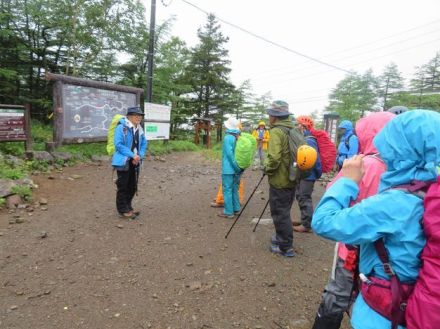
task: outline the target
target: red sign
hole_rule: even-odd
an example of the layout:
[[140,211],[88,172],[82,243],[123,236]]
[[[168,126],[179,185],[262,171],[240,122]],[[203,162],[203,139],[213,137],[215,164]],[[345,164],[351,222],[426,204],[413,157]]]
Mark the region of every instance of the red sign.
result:
[[26,140],[25,119],[25,110],[22,108],[0,108],[0,141],[21,141]]

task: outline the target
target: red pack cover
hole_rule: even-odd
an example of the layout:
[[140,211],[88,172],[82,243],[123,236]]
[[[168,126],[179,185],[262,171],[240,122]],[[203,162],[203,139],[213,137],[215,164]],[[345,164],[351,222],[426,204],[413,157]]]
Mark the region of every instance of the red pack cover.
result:
[[312,129],[310,134],[316,138],[319,150],[322,168],[322,173],[327,173],[332,170],[335,163],[337,153],[336,148],[326,131],[322,130],[316,130]]
[[422,252],[422,266],[413,293],[409,299],[406,311],[406,320],[408,329],[438,329],[440,326],[440,176],[435,184],[431,185],[424,199],[424,205],[423,226],[426,237],[426,244]]

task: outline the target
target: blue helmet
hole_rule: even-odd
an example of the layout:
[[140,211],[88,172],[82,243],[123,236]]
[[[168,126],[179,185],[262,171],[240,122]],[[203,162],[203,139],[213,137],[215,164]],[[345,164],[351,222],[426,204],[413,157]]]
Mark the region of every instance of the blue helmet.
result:
[[390,112],[396,115],[398,115],[403,113],[409,110],[408,109],[408,108],[404,106],[394,106],[389,109],[388,108],[388,112]]

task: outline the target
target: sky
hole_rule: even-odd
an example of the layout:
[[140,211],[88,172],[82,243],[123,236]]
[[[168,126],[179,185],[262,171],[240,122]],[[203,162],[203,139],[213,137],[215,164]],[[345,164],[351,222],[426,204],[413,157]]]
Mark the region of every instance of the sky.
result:
[[[174,16],[171,34],[182,39],[191,47],[198,43],[197,30],[206,23],[206,14],[185,2],[186,1],[206,11],[214,14],[220,19],[236,25],[264,38],[294,51],[322,61],[332,66],[323,65],[252,36],[221,21],[221,32],[230,39],[226,45],[231,62],[231,80],[237,86],[247,79],[251,82],[253,92],[258,95],[271,92],[273,99],[282,99],[289,103],[291,112],[295,114],[308,114],[315,110],[322,111],[328,103],[328,96],[332,89],[352,70],[362,73],[371,68],[375,75],[380,75],[386,65],[392,62],[396,63],[407,85],[415,72],[415,67],[425,64],[440,51],[440,0],[371,0],[367,1],[353,0],[274,0],[268,1],[248,0],[157,0],[156,17],[157,25]],[[141,0],[146,8],[146,15],[148,22],[150,15],[150,0]]]

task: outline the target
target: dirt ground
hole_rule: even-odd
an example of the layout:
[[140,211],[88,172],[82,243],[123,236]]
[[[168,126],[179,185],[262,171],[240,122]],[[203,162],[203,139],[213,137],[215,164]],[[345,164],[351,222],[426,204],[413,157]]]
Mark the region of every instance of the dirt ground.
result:
[[[270,237],[273,231],[272,225],[260,225],[253,234],[251,220],[259,215],[268,197],[267,179],[263,182],[228,239],[223,238],[233,221],[215,216],[219,210],[209,207],[220,182],[220,163],[206,160],[200,153],[177,153],[165,157],[160,161],[146,161],[141,175],[139,195],[135,199],[134,206],[142,212],[138,221],[128,221],[118,218],[115,208],[115,188],[110,167],[106,164],[100,166],[92,164],[66,168],[62,171],[32,177],[39,186],[34,195],[34,200],[48,199],[48,206],[35,206],[33,213],[23,208],[11,215],[7,210],[0,211],[0,328],[46,329],[51,328],[247,328],[311,328],[321,293],[330,272],[334,244],[311,234],[294,234],[295,258],[288,259],[272,254],[268,251]],[[244,175],[246,195],[250,194],[260,177],[260,172],[247,170]],[[320,198],[324,189],[319,182],[315,188],[315,202]],[[8,224],[16,215],[25,220],[20,224]],[[296,202],[291,212],[298,218]],[[268,210],[263,218],[271,218]]]

